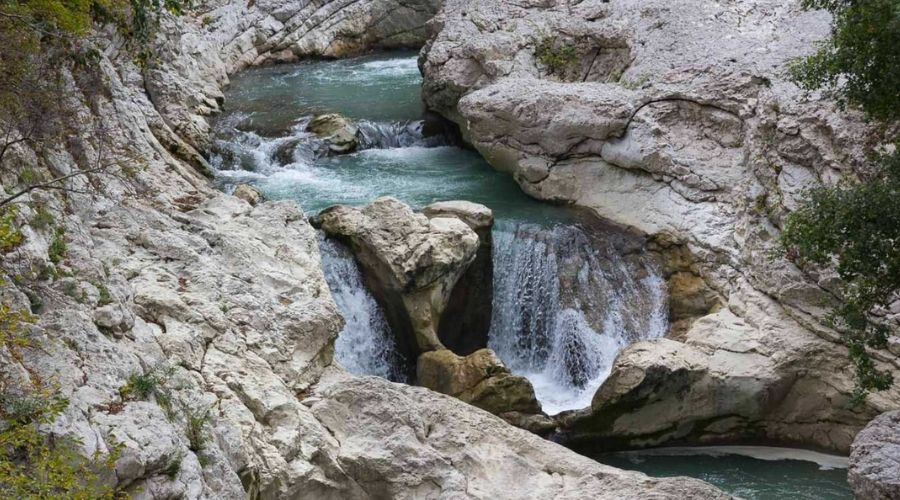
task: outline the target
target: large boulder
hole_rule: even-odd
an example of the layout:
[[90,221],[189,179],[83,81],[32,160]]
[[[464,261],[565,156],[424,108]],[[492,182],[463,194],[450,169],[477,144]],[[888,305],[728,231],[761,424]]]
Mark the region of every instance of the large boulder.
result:
[[[870,396],[854,412],[846,409],[854,393],[853,369],[839,335],[828,327],[827,312],[836,301],[833,273],[799,268],[785,258],[774,258],[780,227],[810,186],[854,177],[866,165],[866,148],[892,140],[853,111],[843,110],[825,95],[805,92],[788,79],[790,61],[814,52],[818,42],[828,35],[830,18],[823,12],[802,10],[799,2],[740,0],[728,2],[645,0],[539,1],[449,0],[434,22],[435,34],[422,52],[423,97],[428,107],[459,124],[465,137],[494,167],[511,173],[524,191],[540,199],[584,207],[605,218],[651,236],[667,261],[673,251],[688,256],[669,273],[673,332],[687,346],[669,354],[689,357],[691,375],[678,385],[695,398],[696,407],[670,413],[633,411],[631,421],[616,414],[618,425],[607,425],[609,404],[595,406],[603,440],[617,434],[630,443],[705,442],[718,432],[722,440],[752,440],[764,435],[767,440],[848,451],[852,438],[873,416],[900,405],[900,384]],[[612,371],[611,385],[627,372],[652,373],[661,362],[652,356],[623,355]],[[872,352],[878,368],[900,375],[900,360],[894,351]],[[654,395],[658,408],[681,408],[678,392]],[[737,401],[748,401],[728,423],[696,433],[716,421],[728,421]],[[715,390],[740,389],[741,394],[725,398]],[[605,395],[625,391],[625,385],[600,389]],[[653,428],[658,432],[644,442],[636,436],[640,434]],[[635,392],[633,404],[651,402]],[[679,432],[661,432],[672,425],[680,425]]]
[[492,211],[483,205],[466,201],[447,201],[434,203],[425,207],[422,211],[428,218],[447,217],[455,217],[466,223],[479,237],[479,246],[475,259],[458,281],[450,297],[438,330],[439,339],[448,348],[457,354],[468,355],[487,346],[491,321],[493,294],[493,272],[492,229],[494,220]]
[[445,348],[438,336],[438,328],[454,287],[459,279],[474,260],[479,246],[478,236],[468,225],[454,217],[440,217],[430,218],[416,213],[407,205],[394,198],[383,197],[362,208],[339,205],[324,210],[315,219],[314,223],[321,227],[328,236],[341,239],[348,243],[360,264],[370,289],[385,310],[388,321],[398,340],[398,345],[408,359],[415,359],[420,353]]
[[883,414],[872,420],[856,437],[852,443],[848,479],[855,494],[859,499],[876,500],[887,500],[900,498],[900,410],[894,410]]
[[330,151],[339,154],[349,153],[355,150],[359,144],[358,137],[359,128],[349,119],[339,114],[332,113],[315,116],[307,126],[307,130],[315,134],[327,143]]
[[724,499],[729,497],[706,483],[690,478],[650,478],[640,473],[624,471],[603,465],[530,433],[509,425],[498,418],[459,401],[424,388],[404,386],[373,377],[322,382],[321,400],[311,403],[311,411],[341,447],[335,456],[344,470],[349,472],[369,497],[407,499],[435,498],[510,499],[582,499],[659,498]]

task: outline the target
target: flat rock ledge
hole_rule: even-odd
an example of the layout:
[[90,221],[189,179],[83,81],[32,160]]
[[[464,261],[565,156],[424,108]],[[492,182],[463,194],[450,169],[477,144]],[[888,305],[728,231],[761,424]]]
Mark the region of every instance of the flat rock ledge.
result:
[[871,421],[856,437],[851,448],[850,463],[848,480],[857,498],[869,500],[890,500],[900,498],[900,409],[882,414]]

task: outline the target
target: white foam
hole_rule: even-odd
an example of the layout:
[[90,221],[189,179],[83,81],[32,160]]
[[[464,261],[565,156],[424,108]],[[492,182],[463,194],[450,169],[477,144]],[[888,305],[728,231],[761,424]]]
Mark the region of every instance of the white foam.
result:
[[621,452],[619,453],[628,457],[653,456],[691,456],[702,455],[715,457],[729,455],[745,456],[761,460],[771,461],[794,460],[805,461],[815,463],[822,469],[848,469],[848,457],[800,449],[778,447],[756,446],[701,446],[699,447],[671,447]]
[[[520,225],[514,231],[500,230],[494,232],[494,307],[489,344],[513,372],[525,376],[531,381],[544,412],[554,415],[566,410],[589,407],[594,394],[608,376],[616,356],[632,340],[660,337],[667,329],[665,282],[650,269],[644,279],[636,279],[636,271],[613,252],[598,256],[582,230],[572,226],[559,226],[549,230],[530,225]],[[585,305],[564,305],[560,285],[559,268],[572,262],[582,262],[574,286],[585,287],[582,298],[595,294],[605,315],[597,332],[585,317]]]

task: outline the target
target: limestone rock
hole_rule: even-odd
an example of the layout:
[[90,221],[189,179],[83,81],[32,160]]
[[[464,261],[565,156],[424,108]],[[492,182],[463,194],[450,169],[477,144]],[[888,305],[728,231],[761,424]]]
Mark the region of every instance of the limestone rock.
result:
[[352,471],[361,485],[374,496],[403,499],[426,498],[469,498],[482,499],[505,498],[540,499],[688,498],[707,499],[728,497],[705,483],[689,478],[654,479],[602,465],[525,431],[512,427],[496,417],[458,401],[423,388],[403,386],[371,377],[332,383],[322,390],[323,401],[312,406],[312,412],[342,446],[337,457],[345,470]]
[[410,358],[417,357],[419,353],[443,348],[437,334],[441,318],[456,282],[475,258],[479,243],[478,235],[459,219],[441,217],[431,219],[416,213],[408,206],[393,198],[385,197],[376,200],[362,209],[339,205],[322,211],[314,221],[329,235],[348,241],[365,274],[368,285],[384,308],[392,329],[398,337],[399,344]]
[[463,200],[436,202],[425,207],[421,212],[430,218],[441,217],[455,217],[463,221],[476,232],[492,228],[494,220],[492,211],[487,207],[483,205]]
[[[653,409],[631,419],[608,413],[596,417],[607,441],[617,434],[630,443],[641,443],[638,429],[656,428],[652,444],[679,441],[703,442],[717,432],[725,439],[765,439],[848,451],[853,436],[874,415],[900,405],[900,387],[871,395],[857,413],[841,407],[853,395],[852,369],[838,335],[827,327],[826,312],[834,300],[833,286],[825,276],[808,275],[786,260],[771,258],[781,225],[809,185],[852,177],[865,165],[865,145],[892,140],[870,126],[858,112],[842,110],[824,94],[806,94],[787,78],[790,61],[815,51],[817,42],[829,34],[829,17],[823,12],[802,10],[798,2],[740,0],[724,3],[655,0],[518,2],[502,0],[449,0],[433,23],[435,30],[421,56],[425,105],[460,125],[463,136],[497,169],[510,172],[525,192],[540,199],[585,207],[601,217],[687,249],[691,262],[678,268],[670,283],[677,292],[671,305],[676,333],[688,346],[668,354],[687,357],[688,367],[676,367],[673,361],[627,353],[621,356],[604,391],[624,391],[645,405],[651,401],[621,385],[627,374],[662,372],[686,375],[677,385],[693,396],[695,411],[662,394]],[[900,374],[900,358],[886,349],[875,354],[879,368]],[[703,420],[726,422],[696,433]],[[675,419],[651,420],[670,414],[683,416],[679,429]],[[723,400],[722,389],[745,391]],[[727,421],[737,406],[739,417]]]
[[342,154],[351,152],[355,150],[359,144],[357,136],[359,130],[357,126],[344,116],[337,114],[325,114],[314,117],[308,125],[307,130],[314,133],[321,138],[326,141],[331,151],[338,154]]
[[[604,466],[511,427],[481,410],[427,390],[371,379],[355,379],[331,365],[334,338],[343,324],[321,272],[316,233],[294,202],[261,202],[255,206],[217,191],[198,170],[209,127],[205,117],[218,110],[229,74],[251,64],[310,55],[339,56],[376,47],[415,46],[425,38],[425,23],[439,2],[430,0],[386,0],[291,2],[215,0],[180,17],[163,14],[153,48],[157,59],[152,68],[139,68],[116,34],[104,30],[84,42],[97,45],[96,78],[90,90],[63,65],[60,81],[65,87],[60,106],[79,123],[62,141],[34,150],[25,143],[12,146],[10,168],[30,168],[42,179],[89,166],[85,158],[142,158],[142,168],[126,180],[120,176],[72,177],[64,183],[72,192],[32,192],[21,200],[44,203],[66,231],[65,269],[73,274],[57,280],[35,273],[45,263],[52,233],[33,227],[22,213],[26,242],[14,252],[0,253],[0,299],[15,309],[40,306],[39,320],[28,332],[35,346],[17,360],[0,351],[3,380],[24,384],[32,373],[57,386],[70,405],[47,430],[58,438],[77,438],[84,456],[108,453],[116,441],[126,446],[111,480],[137,498],[275,498],[320,499],[419,498],[428,493],[449,498],[546,497],[558,498],[651,496],[724,498],[720,492],[699,480],[657,479]],[[120,389],[134,374],[166,374],[159,387],[170,399],[151,396],[146,401],[121,401]],[[188,418],[201,418],[202,451],[190,443]],[[0,172],[1,189],[12,192],[18,172]],[[112,303],[103,305],[97,283],[108,287]],[[126,330],[110,336],[98,327]],[[470,230],[459,222],[459,236]]]
[[264,200],[262,192],[258,189],[248,184],[238,184],[235,188],[232,194],[253,206],[257,205]]
[[881,415],[872,420],[855,438],[851,450],[848,479],[855,494],[859,499],[886,500],[900,497],[900,411],[896,410]]
[[460,356],[446,349],[424,353],[419,356],[417,363],[417,383],[422,386],[452,396],[497,415],[509,412],[516,412],[524,414],[537,414],[541,412],[541,407],[535,396],[532,385],[525,377],[512,375],[491,349],[481,349],[467,356]]

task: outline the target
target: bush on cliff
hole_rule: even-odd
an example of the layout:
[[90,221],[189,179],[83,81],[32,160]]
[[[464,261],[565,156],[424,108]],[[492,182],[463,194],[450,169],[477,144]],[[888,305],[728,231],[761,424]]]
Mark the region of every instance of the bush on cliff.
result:
[[[858,182],[847,182],[834,186],[820,186],[809,191],[803,205],[787,219],[781,243],[790,258],[822,265],[834,264],[842,282],[842,304],[834,309],[830,318],[834,326],[844,333],[858,380],[857,395],[861,399],[869,390],[884,390],[892,385],[892,375],[886,371],[878,371],[866,348],[885,348],[891,328],[879,316],[898,296],[900,289],[900,143],[894,143],[892,150],[872,153],[872,165]],[[869,117],[890,123],[900,119],[900,0],[803,0],[804,7],[827,9],[834,15],[832,36],[815,55],[801,61],[791,69],[797,82],[807,89],[823,88],[837,97],[842,105],[859,106]]]

